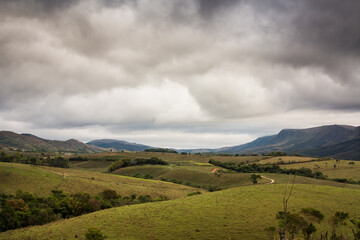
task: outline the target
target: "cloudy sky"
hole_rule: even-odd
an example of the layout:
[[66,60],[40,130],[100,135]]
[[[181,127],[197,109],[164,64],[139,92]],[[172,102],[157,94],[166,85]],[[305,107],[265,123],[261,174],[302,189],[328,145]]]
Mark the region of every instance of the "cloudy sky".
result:
[[0,130],[32,133],[44,138],[64,140],[74,138],[84,141],[102,138],[121,139],[155,146],[184,148],[217,147],[242,144],[261,136],[275,134],[283,128],[301,128],[332,124],[360,125],[360,0],[171,0],[98,0],[0,0]]

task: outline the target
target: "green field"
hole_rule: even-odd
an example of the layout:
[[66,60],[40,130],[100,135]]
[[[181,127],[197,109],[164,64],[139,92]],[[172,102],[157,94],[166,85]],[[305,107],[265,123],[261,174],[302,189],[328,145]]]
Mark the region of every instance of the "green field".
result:
[[[186,155],[170,153],[143,152],[117,152],[113,153],[109,153],[89,154],[77,155],[80,156],[85,157],[89,159],[106,160],[132,159],[139,158],[147,158],[156,157],[161,159],[165,161],[177,163],[186,162],[208,163],[209,159],[213,159],[217,161],[223,161],[225,162],[230,161],[238,163],[239,162],[245,162],[250,163],[259,161],[270,157],[266,156],[218,156],[214,155],[212,156],[192,154]],[[70,157],[75,157],[74,155]]]
[[[136,166],[123,168],[116,171],[113,173],[128,176],[135,176],[136,174],[140,174],[143,176],[147,174],[151,175],[153,178],[158,180],[163,179],[171,180],[174,179],[180,181],[185,185],[202,187],[203,188],[207,188],[213,186],[223,188],[227,188],[250,185],[252,184],[249,173],[223,173],[220,177],[210,172],[216,168],[221,169],[210,164],[197,164],[192,162],[188,162],[188,164],[182,163],[179,167],[178,165],[162,166],[153,166],[149,165],[145,166]],[[265,179],[261,179],[257,181],[259,184],[268,182],[270,181]]]
[[155,198],[165,195],[171,199],[187,196],[188,193],[198,191],[198,189],[182,185],[158,181],[125,177],[112,174],[108,174],[93,172],[71,169],[33,166],[21,164],[7,163],[0,162],[0,193],[10,193],[14,194],[18,190],[26,191],[37,194],[39,196],[49,196],[52,189],[58,189],[70,193],[84,192],[92,194],[97,194],[105,189],[111,189],[116,190],[119,194],[127,196],[134,193],[138,195],[149,195]]
[[91,171],[100,172],[107,172],[108,167],[110,166],[112,162],[110,161],[99,160],[99,161],[90,160],[88,161],[70,161],[69,164],[70,168],[74,169]]
[[[84,239],[84,234],[89,227],[97,227],[111,239],[270,239],[274,237],[263,229],[276,225],[275,214],[282,209],[282,198],[285,186],[293,176],[282,174],[260,173],[264,177],[254,186],[250,180],[251,173],[225,172],[219,177],[212,173],[215,168],[222,169],[208,163],[209,159],[225,162],[268,164],[277,163],[283,168],[308,168],[322,172],[332,178],[346,178],[359,179],[360,167],[359,162],[327,160],[299,157],[265,157],[205,156],[164,153],[127,153],[85,154],[89,161],[71,161],[68,169],[10,163],[0,163],[0,193],[15,193],[18,189],[42,196],[49,196],[52,189],[58,189],[68,193],[85,192],[95,195],[105,189],[113,189],[125,197],[134,193],[138,195],[149,195],[154,198],[167,195],[172,201],[157,202],[114,208],[55,222],[42,226],[36,226],[0,233],[0,239]],[[330,231],[329,217],[337,211],[350,212],[351,218],[360,219],[360,185],[342,183],[297,176],[294,192],[289,202],[289,211],[294,212],[307,207],[317,208],[327,217],[318,227],[317,238],[321,232]],[[105,173],[113,160],[121,159],[150,158],[155,156],[168,162],[170,165],[147,165],[127,167],[116,170],[113,174]],[[211,193],[201,189],[211,186],[221,187],[226,190]],[[351,236],[351,223],[341,229],[347,236]],[[181,185],[158,180],[161,179],[181,181]],[[204,194],[188,197],[188,193],[200,191]],[[136,175],[142,177],[152,175],[152,179],[133,178]],[[276,182],[270,184],[271,179]]]
[[280,156],[278,157],[272,157],[265,159],[259,161],[258,164],[273,164],[286,163],[303,162],[309,161],[317,158],[304,157],[290,156]]
[[[360,162],[358,161],[342,160],[329,160],[325,161],[316,161],[300,163],[287,164],[285,165],[279,165],[283,168],[294,168],[296,169],[304,167],[305,168],[309,168],[313,170],[320,171],[322,172],[330,178],[345,178],[355,180],[360,180]],[[349,163],[353,163],[354,164],[349,164]],[[333,166],[336,165],[335,167]]]
[[[272,239],[264,229],[276,225],[275,214],[282,209],[282,197],[285,185],[281,184],[259,185],[237,188],[164,202],[150,203],[105,210],[74,218],[51,223],[44,226],[38,226],[1,233],[0,239],[75,239],[83,236],[88,227],[97,227],[111,239],[220,239]],[[312,207],[321,211],[326,218],[321,225],[317,225],[318,233],[331,230],[327,222],[330,216],[337,211],[344,211],[350,213],[352,218],[360,219],[360,213],[360,191],[356,190],[325,186],[296,184],[289,205],[290,211],[296,211],[305,207]],[[341,228],[350,237],[350,224]]]

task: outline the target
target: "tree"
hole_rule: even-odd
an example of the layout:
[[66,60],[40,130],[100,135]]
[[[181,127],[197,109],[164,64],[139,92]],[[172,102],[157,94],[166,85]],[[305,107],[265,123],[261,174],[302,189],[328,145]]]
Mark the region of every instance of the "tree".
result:
[[287,226],[287,230],[288,230],[291,236],[290,240],[291,239],[294,239],[295,235],[296,234],[302,229],[304,229],[308,224],[306,220],[301,216],[297,213],[289,213],[287,217],[287,223],[286,221]]
[[319,223],[324,219],[324,215],[318,210],[311,208],[303,208],[300,213],[304,216],[306,220],[310,222],[307,226],[303,228],[303,232],[305,236],[306,239],[310,239],[311,235],[317,230],[313,223],[315,222]]
[[108,237],[102,233],[99,229],[92,227],[90,228],[89,228],[85,234],[85,239],[88,240],[103,240]]
[[7,230],[19,228],[21,225],[21,220],[15,210],[10,206],[6,204],[0,212],[0,231],[7,231]]
[[55,158],[50,160],[50,163],[49,161],[50,166],[64,168],[69,168],[69,160],[65,158],[61,157],[55,157]]
[[341,226],[347,225],[346,224],[346,220],[348,220],[349,216],[349,214],[345,212],[336,212],[335,215],[330,218],[330,224],[331,224],[333,229],[332,232],[332,238],[330,239],[337,239],[337,229]]
[[288,201],[290,198],[291,197],[295,181],[295,176],[294,175],[292,185],[290,190],[288,194],[287,192],[288,190],[288,186],[290,182],[290,177],[288,183],[286,184],[283,199],[283,206],[284,210],[281,218],[283,221],[282,228],[279,229],[279,234],[280,240],[284,240],[286,239],[287,223],[287,213]]
[[353,219],[352,218],[351,223],[354,225],[355,229],[352,229],[353,234],[354,236],[354,240],[360,240],[360,221],[357,221]]
[[103,197],[103,199],[109,200],[114,199],[118,199],[118,196],[116,191],[114,190],[108,189],[106,189],[102,191],[99,195]]
[[303,233],[306,239],[309,240],[311,235],[315,232],[316,232],[317,229],[316,228],[313,224],[314,223],[310,223],[305,227],[303,229]]
[[256,174],[252,174],[250,177],[251,180],[253,184],[257,184],[257,179],[260,178],[261,178],[261,176]]

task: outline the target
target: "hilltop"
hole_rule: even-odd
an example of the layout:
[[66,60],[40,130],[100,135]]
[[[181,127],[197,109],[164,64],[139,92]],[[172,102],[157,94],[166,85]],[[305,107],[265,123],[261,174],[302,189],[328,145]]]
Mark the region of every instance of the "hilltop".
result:
[[236,154],[243,153],[264,153],[276,151],[283,151],[292,154],[298,153],[306,156],[333,157],[347,159],[360,160],[359,143],[360,145],[360,127],[349,126],[345,125],[330,125],[304,129],[286,129],[282,130],[276,135],[261,137],[251,142],[241,145],[216,149],[213,151],[216,152]]
[[9,131],[0,131],[0,150],[14,150],[30,152],[60,152],[83,153],[96,153],[105,151],[105,149],[98,147],[85,144],[77,140],[72,139],[65,141],[53,140],[49,140],[38,137],[31,134],[19,134]]
[[105,139],[97,139],[99,140],[94,140],[86,143],[89,145],[91,145],[103,148],[109,148],[114,149],[118,151],[124,150],[129,151],[144,151],[142,150],[153,148],[153,147],[145,145],[135,143],[131,143],[123,140]]

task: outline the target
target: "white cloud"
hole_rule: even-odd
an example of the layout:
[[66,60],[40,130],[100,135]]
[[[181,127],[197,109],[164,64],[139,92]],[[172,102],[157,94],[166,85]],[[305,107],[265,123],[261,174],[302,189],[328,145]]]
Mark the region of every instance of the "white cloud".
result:
[[[154,135],[154,141],[160,145],[178,145],[190,137],[195,140],[184,145],[205,146],[206,137],[210,146],[221,146],[251,138],[289,126],[296,127],[331,123],[360,125],[354,116],[358,116],[360,105],[360,60],[354,44],[354,51],[347,51],[352,42],[337,35],[327,41],[328,32],[324,28],[311,33],[312,26],[298,18],[303,14],[319,24],[328,19],[332,21],[335,32],[345,31],[356,36],[357,28],[349,29],[347,20],[340,21],[336,11],[329,11],[329,15],[322,15],[320,10],[310,2],[286,2],[274,0],[266,3],[259,1],[230,1],[220,6],[208,4],[208,13],[202,9],[205,2],[188,1],[145,0],[116,2],[112,4],[94,0],[80,0],[69,5],[43,2],[49,11],[41,7],[41,1],[20,1],[16,4],[4,4],[0,16],[0,99],[1,127],[17,130],[23,128],[41,133],[52,132],[52,136],[63,136],[58,129],[81,138],[81,134],[98,138],[105,136],[137,136],[148,141]],[[152,132],[143,138],[133,132],[145,130]],[[66,128],[75,129],[73,134]],[[310,6],[313,12],[306,11]]]

